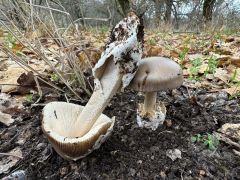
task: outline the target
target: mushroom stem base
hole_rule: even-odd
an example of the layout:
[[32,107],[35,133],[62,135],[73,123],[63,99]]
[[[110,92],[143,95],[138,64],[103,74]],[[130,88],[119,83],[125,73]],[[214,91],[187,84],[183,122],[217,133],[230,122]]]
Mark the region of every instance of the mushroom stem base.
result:
[[144,104],[140,104],[138,105],[137,116],[137,124],[140,126],[138,127],[142,127],[153,130],[156,130],[161,123],[162,125],[164,121],[166,116],[166,108],[163,102],[157,102],[155,106],[153,111],[151,112],[146,112],[144,108]]

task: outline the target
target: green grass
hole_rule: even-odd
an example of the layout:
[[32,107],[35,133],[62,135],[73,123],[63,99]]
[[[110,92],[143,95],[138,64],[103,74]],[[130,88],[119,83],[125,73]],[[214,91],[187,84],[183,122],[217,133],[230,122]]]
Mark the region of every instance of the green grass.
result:
[[53,81],[56,82],[60,80],[60,78],[56,73],[52,73],[50,78],[52,82]]
[[229,99],[230,100],[237,98],[239,98],[240,96],[240,92],[239,92],[237,93],[236,93],[230,96]]
[[33,94],[29,94],[25,96],[27,102],[28,102],[32,103],[33,101]]
[[111,29],[109,27],[105,26],[102,26],[98,27],[88,27],[88,28],[91,33],[98,34],[102,34],[103,33],[104,34],[110,32]]
[[204,75],[210,74],[214,74],[216,69],[217,69],[218,62],[216,57],[214,56],[210,56],[210,58],[208,60],[208,65],[207,69],[204,73]]
[[237,79],[238,72],[237,69],[235,69],[233,74],[229,81],[229,83],[235,84],[239,84],[240,86],[240,80]]
[[219,144],[219,140],[213,135],[208,133],[206,135],[196,134],[196,135],[191,137],[191,142],[196,143],[201,143],[207,147],[208,149],[213,151],[217,149]]
[[185,58],[189,51],[189,48],[185,47],[184,47],[182,51],[180,52],[179,57],[179,58],[182,63],[185,59]]
[[199,80],[200,78],[198,75],[199,70],[201,65],[202,65],[202,61],[201,58],[196,58],[191,61],[192,67],[190,69],[190,77],[189,77],[190,79]]
[[[238,73],[237,69],[235,69],[233,74],[229,81],[229,85],[232,86],[238,86],[236,87],[240,86],[240,80],[238,78]],[[229,97],[230,100],[236,98],[240,97],[240,92],[236,92],[236,93],[230,96]]]
[[14,49],[16,47],[16,43],[17,41],[15,37],[10,33],[8,33],[7,37],[6,35],[5,43],[8,45],[6,46],[12,49]]
[[148,41],[148,44],[152,46],[155,46],[157,43],[155,39],[154,38],[150,38]]

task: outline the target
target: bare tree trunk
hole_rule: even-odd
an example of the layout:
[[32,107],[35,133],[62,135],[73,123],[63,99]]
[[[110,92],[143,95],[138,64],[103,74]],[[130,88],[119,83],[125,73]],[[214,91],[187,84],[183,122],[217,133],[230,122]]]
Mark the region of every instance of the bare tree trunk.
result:
[[175,28],[178,29],[179,29],[179,22],[178,15],[177,8],[173,3],[174,14],[175,24]]
[[109,18],[109,26],[112,27],[113,25],[113,20],[112,13],[109,6],[107,8],[109,16],[108,20]]
[[[19,1],[11,0],[11,2],[13,6],[13,8],[11,12],[9,12],[10,16],[11,19],[17,22],[19,28],[24,29],[22,30],[26,30],[26,28],[24,22],[25,21],[24,18],[27,17],[28,17],[28,16],[24,9],[21,5]],[[25,1],[28,2],[29,4],[29,1]]]
[[166,0],[165,3],[166,7],[164,19],[165,22],[170,23],[171,21],[171,11],[172,13],[173,0]]
[[83,17],[82,22],[82,24],[84,28],[86,27],[86,23],[84,18],[83,9],[82,11],[82,6],[83,5],[79,4],[79,14],[82,19]]
[[130,8],[130,1],[128,0],[117,0],[117,1],[120,6],[121,10],[120,9],[120,14],[123,16],[127,16],[125,15],[129,12]]
[[210,22],[212,19],[213,8],[216,1],[217,0],[204,0],[203,7],[203,15],[205,23]]
[[156,18],[156,24],[159,25],[161,21],[161,10],[163,6],[164,3],[163,0],[153,0],[153,1],[155,5],[155,12],[156,16],[155,14]]

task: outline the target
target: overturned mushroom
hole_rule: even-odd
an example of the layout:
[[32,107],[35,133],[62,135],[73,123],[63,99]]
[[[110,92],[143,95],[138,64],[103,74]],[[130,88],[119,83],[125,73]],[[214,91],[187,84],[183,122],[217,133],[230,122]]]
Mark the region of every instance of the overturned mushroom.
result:
[[167,58],[161,57],[149,57],[141,60],[137,71],[134,78],[129,87],[137,91],[145,92],[145,97],[144,104],[139,104],[137,118],[137,122],[140,127],[145,127],[154,130],[165,120],[166,112],[166,108],[162,102],[156,104],[157,92],[165,90],[177,88],[179,86],[183,83],[183,79],[182,70],[180,66],[175,62]]
[[[89,101],[83,109],[79,107],[78,115],[71,115],[71,108],[66,108],[68,112],[64,110],[66,106],[59,107],[58,112],[64,111],[68,115],[70,119],[60,122],[53,117],[55,113],[50,105],[44,108],[45,117],[43,120],[43,130],[58,153],[63,157],[76,160],[89,152],[81,149],[85,146],[78,144],[84,140],[84,143],[88,144],[89,147],[93,147],[93,143],[89,139],[93,132],[99,134],[91,138],[95,140],[100,138],[99,143],[101,139],[99,135],[107,135],[106,131],[113,125],[110,121],[106,124],[107,120],[107,116],[104,116],[104,132],[97,129],[95,127],[101,119],[103,119],[101,114],[109,102],[112,97],[120,88],[124,89],[130,82],[136,73],[138,61],[141,60],[143,43],[143,27],[141,24],[140,20],[135,13],[130,13],[128,17],[119,22],[112,31],[110,40],[100,58],[98,62],[93,69],[94,81],[95,86],[94,91]],[[64,125],[58,125],[58,123],[62,123],[64,121]],[[50,115],[52,117],[47,120]],[[47,111],[50,111],[49,115]],[[67,119],[67,116],[63,117]],[[74,144],[69,144],[70,142]]]
[[43,116],[42,127],[43,131],[53,146],[56,151],[65,159],[77,160],[84,157],[90,153],[95,149],[99,148],[102,143],[108,138],[111,133],[113,129],[114,122],[115,122],[114,118],[110,119],[105,115],[101,114],[99,118],[96,121],[88,132],[84,136],[78,137],[71,136],[72,130],[75,125],[74,123],[79,115],[82,111],[84,107],[82,106],[69,103],[61,102],[51,102],[44,107],[43,112]]
[[93,94],[75,123],[75,128],[72,132],[72,136],[81,136],[88,132],[107,105],[114,94],[118,91],[121,86],[124,88],[128,85],[134,76],[137,68],[137,64],[140,59],[142,55],[143,39],[143,28],[138,17],[134,13],[130,13],[127,18],[124,18],[120,23],[116,25],[111,34],[110,42],[106,46],[106,48],[102,55],[100,59],[93,69],[95,88]]

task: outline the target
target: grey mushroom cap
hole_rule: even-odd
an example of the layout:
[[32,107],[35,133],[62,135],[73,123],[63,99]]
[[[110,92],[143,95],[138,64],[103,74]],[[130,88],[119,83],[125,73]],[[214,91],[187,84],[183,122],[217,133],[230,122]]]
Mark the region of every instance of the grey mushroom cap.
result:
[[147,92],[164,91],[162,90],[172,89],[176,88],[182,85],[183,81],[183,74],[182,69],[179,64],[178,64],[174,61],[168,58],[162,57],[148,57],[143,59],[139,62],[139,64],[138,69],[135,75],[133,80],[131,82],[129,87],[137,91]]

